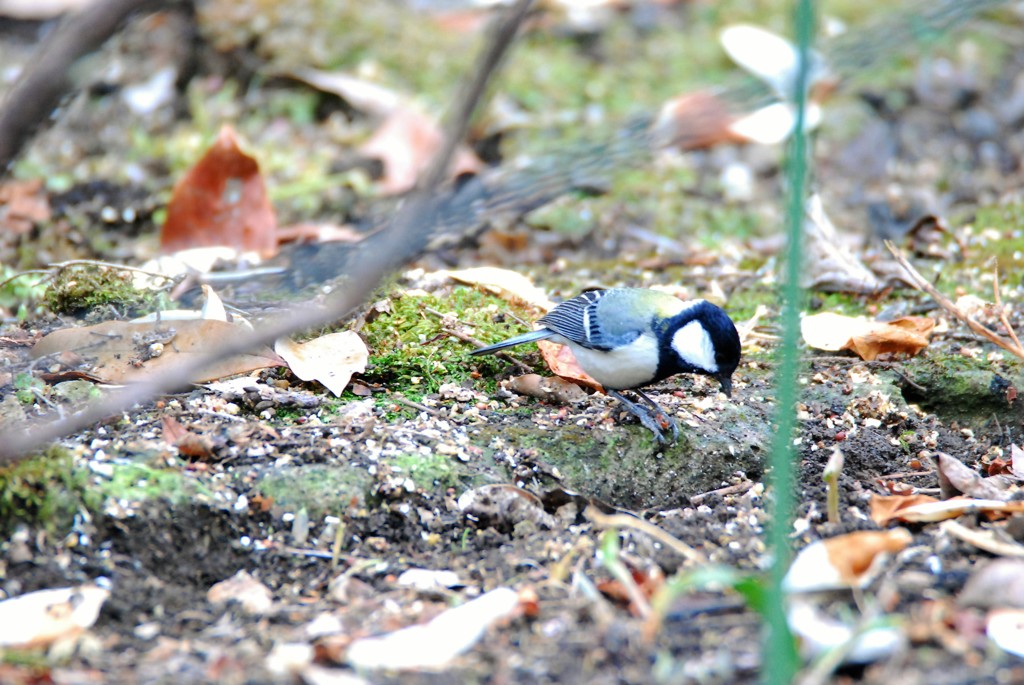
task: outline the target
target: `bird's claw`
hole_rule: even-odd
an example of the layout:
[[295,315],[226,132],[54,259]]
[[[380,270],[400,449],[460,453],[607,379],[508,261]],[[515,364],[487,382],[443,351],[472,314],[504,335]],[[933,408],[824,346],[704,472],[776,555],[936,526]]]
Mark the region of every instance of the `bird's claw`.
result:
[[607,393],[617,399],[622,405],[639,419],[642,424],[653,432],[659,443],[664,445],[667,441],[664,433],[670,425],[673,433],[673,443],[678,440],[678,425],[675,419],[663,411],[660,406],[640,391],[635,390],[639,396],[651,405],[651,409],[631,401],[617,392],[605,389]]

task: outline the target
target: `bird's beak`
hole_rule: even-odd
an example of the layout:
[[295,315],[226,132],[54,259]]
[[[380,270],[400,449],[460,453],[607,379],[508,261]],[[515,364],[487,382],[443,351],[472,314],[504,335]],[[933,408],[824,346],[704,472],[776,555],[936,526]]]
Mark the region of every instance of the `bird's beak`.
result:
[[727,397],[731,398],[732,394],[732,382],[731,377],[725,376],[721,376],[717,378],[719,379],[721,386],[721,390]]

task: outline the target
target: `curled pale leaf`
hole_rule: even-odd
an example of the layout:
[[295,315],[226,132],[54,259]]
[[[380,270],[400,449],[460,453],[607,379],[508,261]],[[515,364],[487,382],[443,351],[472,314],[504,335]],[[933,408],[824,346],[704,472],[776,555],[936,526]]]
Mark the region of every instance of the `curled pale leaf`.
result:
[[554,304],[547,296],[545,292],[533,284],[526,276],[511,270],[494,267],[476,267],[446,272],[450,278],[461,283],[485,289],[505,299],[522,302],[546,312],[553,308]]
[[368,349],[359,335],[351,331],[328,334],[301,344],[285,338],[279,339],[275,344],[275,350],[287,363],[292,372],[302,380],[317,380],[337,396],[341,395],[354,373],[361,373],[365,370],[369,355]]
[[[399,107],[391,112],[370,139],[360,147],[360,152],[366,157],[380,160],[383,166],[383,175],[380,181],[380,190],[388,195],[406,192],[414,187],[420,173],[427,165],[441,146],[443,135],[439,125],[434,118],[412,107]],[[453,177],[468,173],[477,173],[484,165],[469,148],[463,145],[457,150],[449,171]]]
[[905,317],[886,322],[877,322],[826,312],[804,317],[801,322],[801,331],[805,342],[812,348],[828,351],[850,350],[865,360],[875,360],[881,355],[915,355],[928,346],[928,338],[935,324],[934,320],[926,317]]
[[347,654],[348,663],[359,669],[442,669],[453,659],[473,646],[491,625],[502,619],[511,617],[519,608],[519,594],[509,588],[499,587],[464,604],[445,611],[426,624],[407,627],[381,636],[358,639],[350,645]]

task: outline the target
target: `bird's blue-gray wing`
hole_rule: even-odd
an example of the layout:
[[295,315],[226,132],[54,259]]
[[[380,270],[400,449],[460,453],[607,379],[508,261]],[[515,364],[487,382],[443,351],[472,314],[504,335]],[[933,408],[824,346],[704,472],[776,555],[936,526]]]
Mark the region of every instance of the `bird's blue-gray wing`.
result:
[[607,312],[598,317],[598,304],[607,298],[615,299],[615,290],[596,290],[586,292],[560,304],[539,320],[540,324],[568,340],[587,348],[602,350],[609,350],[630,342],[640,335],[639,327],[621,326],[619,317],[613,315],[611,323],[616,324],[609,327]]

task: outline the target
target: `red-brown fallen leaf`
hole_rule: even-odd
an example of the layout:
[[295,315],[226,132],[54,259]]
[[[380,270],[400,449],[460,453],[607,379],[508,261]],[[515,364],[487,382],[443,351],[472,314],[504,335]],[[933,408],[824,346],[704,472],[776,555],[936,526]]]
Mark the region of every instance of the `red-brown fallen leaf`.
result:
[[666,102],[651,129],[652,135],[658,146],[677,148],[684,151],[709,148],[720,144],[732,142],[747,142],[747,139],[736,134],[730,128],[735,118],[723,101],[712,93],[703,91],[682,94]]
[[571,350],[566,346],[542,340],[537,343],[545,362],[554,374],[583,386],[602,392],[605,391],[601,385],[580,368]]
[[197,434],[187,429],[175,418],[171,416],[163,416],[163,433],[164,441],[171,445],[176,446],[180,455],[187,458],[205,460],[211,459],[214,453],[214,445],[208,436]]
[[277,250],[277,222],[257,161],[240,150],[235,131],[229,126],[224,126],[215,142],[189,172],[176,183],[167,211],[167,218],[161,230],[161,252],[168,253],[203,246],[226,246],[248,252],[257,252],[264,257],[273,256]]
[[[414,187],[419,174],[429,163],[440,147],[443,137],[440,127],[433,118],[413,108],[402,107],[393,111],[368,141],[360,147],[360,153],[369,158],[378,159],[382,162],[384,171],[378,188],[385,194],[398,194],[410,190]],[[477,173],[484,165],[466,146],[459,146],[449,172],[452,177],[467,173]]]
[[0,185],[0,231],[16,234],[22,234],[30,230],[37,223],[49,220],[51,216],[51,209],[41,178],[31,180],[12,180]]
[[[631,592],[619,579],[605,579],[596,583],[596,588],[607,598],[621,605],[628,607],[631,613],[639,616],[639,608],[633,604]],[[651,599],[657,590],[664,586],[664,577],[656,566],[646,573],[636,569],[630,569],[631,578],[646,599]]]
[[[218,342],[239,335],[238,325],[214,320],[185,320],[166,323],[138,323],[110,321],[91,326],[58,330],[46,336],[33,347],[32,354],[35,358],[72,350],[80,354],[88,366],[83,371],[104,382],[117,384],[143,379],[154,371],[179,362],[190,355],[203,353]],[[284,361],[265,346],[250,353],[239,354],[214,362],[182,382],[203,382],[267,367],[284,365]]]

